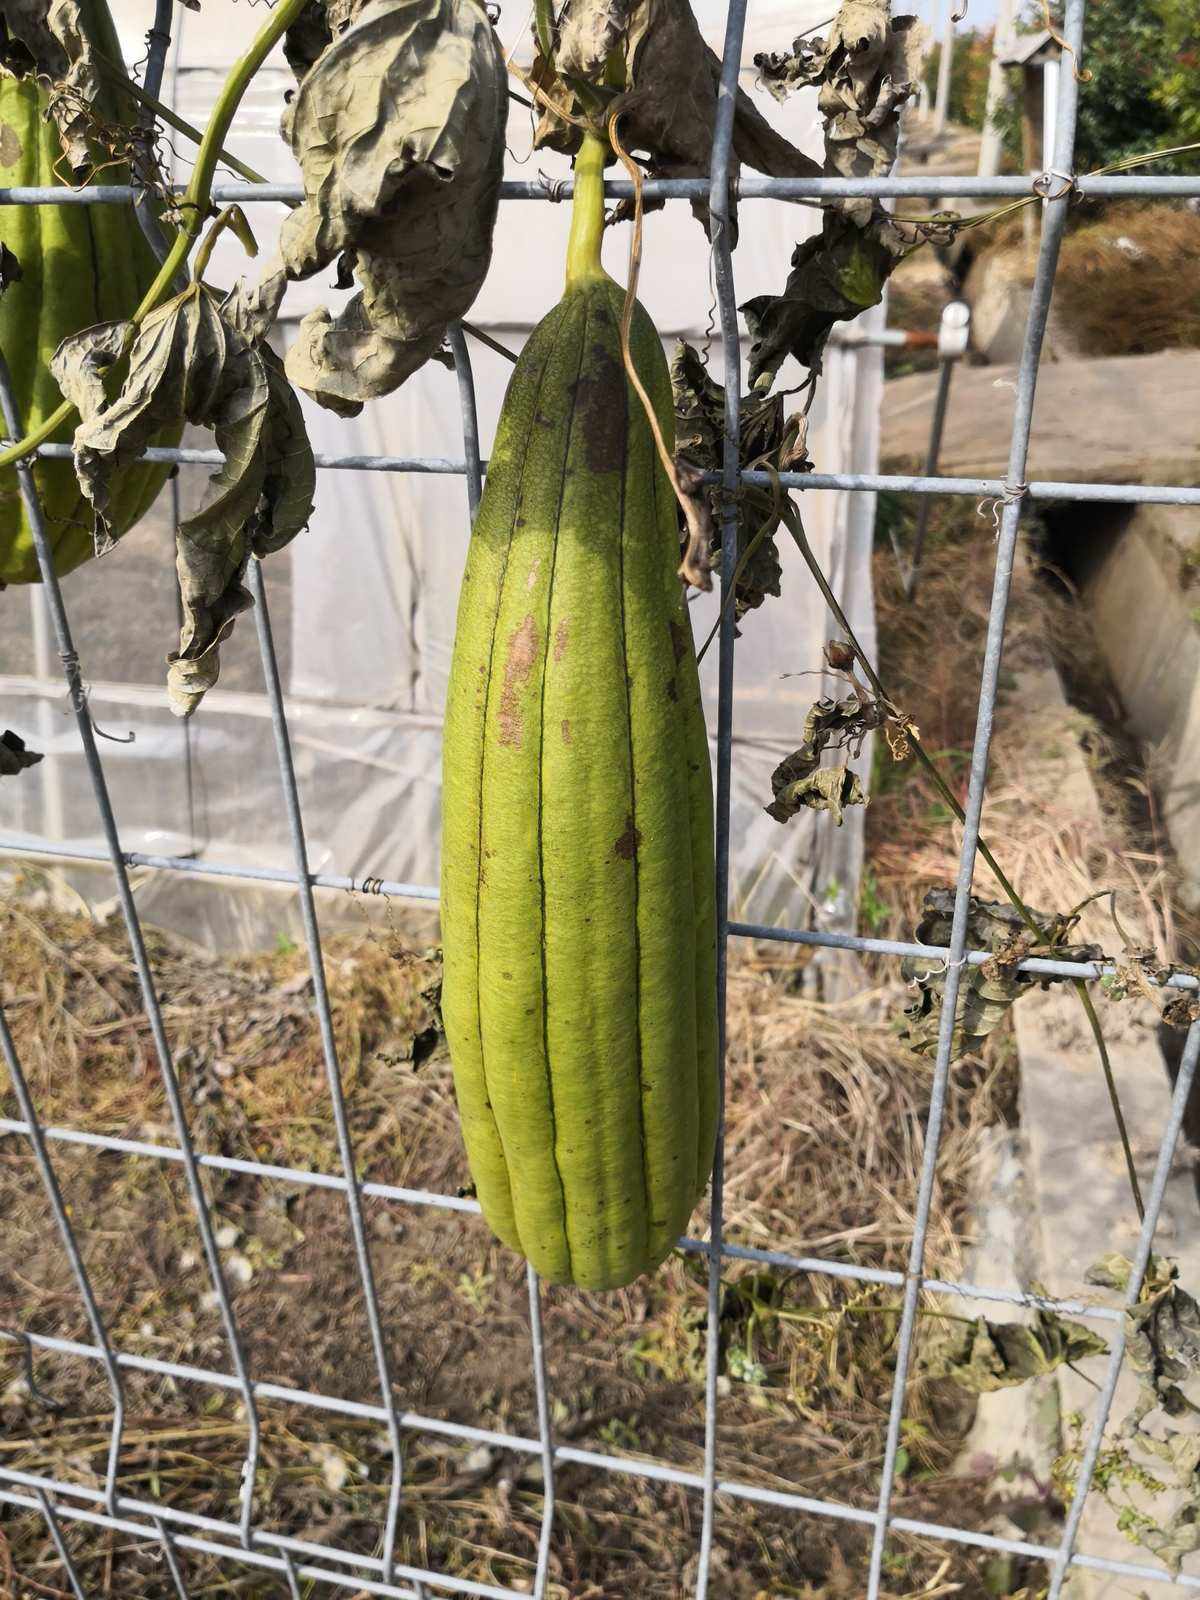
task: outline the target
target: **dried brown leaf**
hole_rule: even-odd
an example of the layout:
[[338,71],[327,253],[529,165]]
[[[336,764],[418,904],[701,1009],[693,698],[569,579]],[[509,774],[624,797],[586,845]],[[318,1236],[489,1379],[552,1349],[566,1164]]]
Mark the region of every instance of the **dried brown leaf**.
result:
[[840,827],[845,806],[868,803],[858,777],[845,766],[821,767],[826,751],[848,748],[855,757],[860,754],[865,737],[884,722],[886,712],[878,702],[854,693],[840,700],[821,699],[808,711],[801,745],[781,762],[772,775],[773,803],[764,809],[782,824],[803,809],[831,810]]
[[[303,79],[284,119],[284,134],[302,168],[306,199],[285,221],[281,233],[282,268],[291,279],[307,278],[337,260],[341,282],[357,279],[361,291],[336,318],[323,308],[307,315],[285,364],[292,382],[343,416],[356,414],[365,400],[392,391],[441,348],[447,324],[468,311],[488,270],[503,160],[507,94],[503,59],[486,14],[473,0],[368,0],[326,47]],[[280,283],[277,263],[265,274],[269,284]]]
[[[799,38],[788,55],[762,54],[754,58],[764,82],[779,99],[797,87],[820,86],[818,104],[825,126],[825,176],[886,176],[896,158],[900,110],[918,87],[925,32],[913,17],[889,18],[889,0],[845,0],[827,38]],[[825,208],[821,235],[801,242],[793,254],[791,270],[782,294],[757,296],[742,306],[752,337],[750,380],[753,388],[768,388],[787,355],[818,372],[829,333],[838,321],[851,319],[880,302],[886,280],[914,243],[875,199],[839,201]]]
[[5,730],[0,736],[0,777],[14,776],[20,772],[43,761],[43,754],[27,748],[22,738],[11,730]]
[[225,462],[211,477],[205,503],[177,528],[177,561],[184,612],[178,652],[169,657],[168,697],[175,714],[189,716],[219,672],[218,646],[251,600],[242,583],[247,561],[283,547],[309,521],[316,473],[298,402],[273,351],[245,334],[238,297],[224,303],[204,285],[194,285],[149,315],[136,333],[128,354],[128,370],[118,393],[110,398],[104,378],[128,341],[129,324],[103,324],[63,341],[50,367],[63,392],[76,403],[82,418],[74,439],[75,471],[94,511],[98,551],[113,542],[106,512],[111,479],[166,426],[184,422],[212,428]]
[[[636,0],[627,6],[620,0],[572,0],[564,14],[552,65],[538,58],[534,80],[574,117],[586,117],[590,108],[573,91],[571,83],[585,80],[598,89],[609,52],[620,47],[628,89],[609,100],[609,110],[620,110],[623,143],[629,148],[648,152],[651,177],[706,177],[710,166],[721,63],[704,40],[687,0]],[[772,128],[743,89],[738,89],[735,110],[732,177],[739,161],[772,176],[810,176],[818,174],[817,164]],[[534,144],[572,152],[579,146],[580,129],[544,108]],[[693,212],[707,225],[707,202],[693,201]],[[629,211],[623,202],[615,209],[618,218]]]
[[[1073,919],[1031,911],[1041,936],[1036,939],[1016,909],[1007,902],[990,902],[971,896],[968,910],[967,947],[992,951],[992,958],[982,965],[968,965],[962,970],[952,1043],[951,1060],[977,1048],[1004,1018],[1015,999],[1033,985],[1048,981],[1017,972],[1017,964],[1035,950],[1050,951],[1065,959],[1094,959],[1102,953],[1094,946],[1066,946],[1061,942]],[[942,957],[905,957],[901,964],[902,976],[917,991],[915,999],[905,1010],[900,1036],[915,1053],[928,1057],[936,1053],[948,967]],[[950,944],[955,894],[951,888],[938,888],[926,894],[923,915],[915,934],[918,943],[945,946]]]
[[[725,389],[712,378],[696,350],[684,341],[678,342],[671,366],[677,451],[686,464],[700,472],[719,470],[723,455],[725,420]],[[780,517],[769,491],[744,491],[739,502],[739,550],[745,558],[735,582],[735,617],[760,606],[768,596],[780,596],[782,569],[775,540]],[[744,467],[761,469],[769,465],[780,471],[803,470],[807,459],[803,447],[804,418],[796,416],[785,421],[783,396],[753,393],[743,397],[739,415],[739,455]],[[719,563],[722,525],[719,516],[719,488],[713,484],[703,491],[709,499],[712,529],[709,553],[710,566]]]
[[1054,1313],[1039,1308],[1032,1323],[996,1323],[979,1316],[972,1324],[945,1321],[921,1349],[920,1362],[923,1373],[930,1378],[948,1378],[970,1393],[984,1394],[1015,1386],[1049,1374],[1064,1365],[1109,1352],[1107,1343],[1083,1324],[1065,1319]]
[[79,177],[87,174],[94,161],[93,136],[98,116],[103,121],[123,112],[122,120],[133,120],[130,106],[117,107],[113,92],[100,67],[96,46],[112,61],[121,62],[119,43],[110,21],[97,26],[94,15],[87,16],[79,0],[4,0],[0,22],[0,66],[21,76],[32,73],[49,85],[49,111],[59,129],[67,164]]

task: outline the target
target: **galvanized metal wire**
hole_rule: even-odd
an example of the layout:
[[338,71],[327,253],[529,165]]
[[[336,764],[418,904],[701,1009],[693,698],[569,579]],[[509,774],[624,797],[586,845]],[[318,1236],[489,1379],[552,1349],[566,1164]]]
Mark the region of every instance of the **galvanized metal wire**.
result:
[[[725,443],[718,480],[726,490],[721,581],[731,582],[737,555],[735,493],[739,482],[768,483],[765,474],[739,471],[740,351],[729,209],[734,199],[815,202],[838,197],[1042,196],[1041,240],[1018,385],[1006,480],[856,473],[781,475],[787,488],[805,491],[882,490],[995,498],[1002,508],[950,942],[939,946],[734,922],[728,907],[735,630],[731,609],[721,625],[716,753],[719,1027],[724,1061],[726,972],[730,939],[771,940],[884,954],[942,956],[947,974],[913,1235],[904,1273],[732,1244],[724,1238],[724,1080],[708,1237],[678,1241],[709,1264],[703,1471],[555,1443],[540,1284],[528,1270],[530,1351],[538,1434],[528,1437],[422,1415],[396,1406],[389,1347],[363,1216],[364,1199],[477,1215],[471,1198],[362,1181],[357,1173],[321,951],[314,891],[351,889],[435,902],[434,886],[311,872],[262,568],[252,561],[249,574],[293,861],[292,870],[134,852],[123,848],[31,471],[17,469],[62,664],[106,848],[67,847],[55,839],[0,838],[0,855],[111,864],[174,1129],[175,1144],[123,1139],[42,1123],[1,1007],[0,1047],[21,1115],[0,1121],[0,1134],[28,1142],[86,1316],[91,1343],[0,1327],[0,1338],[23,1347],[32,1377],[34,1351],[83,1360],[104,1369],[114,1408],[102,1488],[0,1465],[0,1503],[42,1515],[73,1596],[86,1600],[78,1561],[62,1525],[121,1532],[159,1551],[179,1600],[189,1596],[183,1551],[274,1574],[294,1598],[302,1583],[401,1600],[456,1594],[517,1600],[518,1591],[396,1561],[405,1434],[417,1431],[525,1455],[540,1461],[544,1494],[532,1592],[545,1600],[555,1527],[556,1471],[563,1464],[679,1486],[701,1497],[696,1600],[709,1596],[722,1501],[757,1503],[872,1529],[866,1600],[878,1600],[889,1536],[901,1533],[1041,1560],[1048,1569],[1051,1600],[1077,1567],[1162,1583],[1164,1568],[1079,1551],[1078,1538],[1125,1352],[1125,1321],[1119,1309],[925,1275],[924,1258],[949,1071],[953,1020],[963,970],[990,957],[966,945],[968,904],[979,834],[1011,577],[1023,504],[1028,499],[1200,505],[1200,490],[1191,486],[1023,482],[1043,338],[1070,195],[1191,197],[1200,194],[1200,177],[1072,176],[1077,83],[1063,75],[1055,149],[1067,178],[730,179],[734,103],[748,0],[730,0],[709,178],[647,181],[645,197],[708,200],[726,390]],[[128,873],[134,867],[228,880],[290,884],[298,894],[324,1056],[340,1171],[307,1170],[227,1157],[194,1147]],[[1112,1351],[1058,1547],[895,1515],[893,1496],[919,1297],[927,1291],[1090,1318],[1106,1326]],[[874,1510],[734,1481],[720,1473],[717,1429],[721,1275],[727,1261],[746,1261],[903,1290],[884,1458]],[[363,1400],[257,1380],[249,1369],[217,1248],[202,1175],[208,1170],[338,1192],[344,1195],[376,1371],[378,1399]],[[89,1276],[50,1153],[59,1144],[181,1166],[223,1326],[231,1372],[134,1355],[115,1345]],[[265,1400],[386,1425],[391,1461],[389,1492],[376,1557],[267,1530],[254,1494],[260,1447],[258,1405]],[[247,1439],[237,1517],[209,1517],[120,1491],[125,1373],[157,1374],[241,1396]],[[463,459],[319,455],[321,469],[456,474],[465,477],[469,516],[478,508],[483,476],[469,346],[457,327],[449,333],[462,410]],[[1188,1034],[1136,1251],[1125,1305],[1138,1301],[1200,1051],[1200,1022]],[[87,189],[0,188],[0,204],[126,204],[139,189],[108,184]],[[244,204],[300,199],[294,185],[218,184],[214,199]],[[1098,981],[1111,965],[1030,958],[1019,964],[1026,973]],[[158,0],[146,82],[160,83],[172,6]],[[147,456],[184,465],[218,465],[216,450],[157,449]],[[21,434],[8,371],[0,355],[0,401],[8,435]],[[1067,0],[1064,34],[1079,58],[1085,0]],[[545,184],[515,180],[501,189],[507,200],[547,201]],[[628,199],[633,186],[615,180],[607,193]],[[1200,1578],[1180,1575],[1176,1588],[1200,1591]],[[1197,980],[1179,973],[1167,985],[1192,990]],[[46,445],[45,457],[70,455],[66,445]]]

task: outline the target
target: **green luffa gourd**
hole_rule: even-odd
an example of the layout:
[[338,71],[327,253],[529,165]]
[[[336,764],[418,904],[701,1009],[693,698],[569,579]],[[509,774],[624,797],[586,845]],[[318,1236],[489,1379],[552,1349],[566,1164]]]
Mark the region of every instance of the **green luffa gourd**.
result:
[[[618,1288],[660,1264],[683,1230],[711,1175],[717,1115],[714,849],[710,761],[691,629],[678,573],[679,543],[674,500],[643,410],[624,372],[619,332],[624,292],[600,267],[605,147],[589,135],[578,159],[565,295],[526,342],[506,395],[462,587],[444,730],[442,884],[443,1012],[467,1154],[484,1216],[500,1239],[525,1255],[547,1280],[594,1289]],[[669,446],[674,427],[668,370],[657,333],[640,304],[632,321],[631,352]]]
[[[47,366],[63,337],[99,322],[128,318],[156,276],[157,264],[130,207],[109,204],[5,205],[0,237],[19,263],[21,276],[0,297],[0,345],[11,372],[17,409],[26,432],[38,426],[59,406],[63,398]],[[51,186],[70,181],[56,127],[47,114],[47,94],[32,76],[19,79],[0,71],[0,186]],[[92,509],[80,489],[70,461],[38,459],[33,469],[58,574],[65,574],[94,553]],[[21,499],[15,470],[0,471],[0,585],[40,581],[33,539]],[[114,481],[108,511],[118,535],[132,527],[151,505],[171,469],[165,465],[134,462]],[[80,17],[84,32],[109,61],[121,61],[120,48],[105,0],[83,0]],[[116,95],[100,93],[97,113],[128,123],[132,112]],[[96,176],[99,183],[122,184],[130,181],[127,166],[105,164]],[[52,435],[55,443],[71,441],[74,419]],[[156,442],[177,443],[177,436]]]

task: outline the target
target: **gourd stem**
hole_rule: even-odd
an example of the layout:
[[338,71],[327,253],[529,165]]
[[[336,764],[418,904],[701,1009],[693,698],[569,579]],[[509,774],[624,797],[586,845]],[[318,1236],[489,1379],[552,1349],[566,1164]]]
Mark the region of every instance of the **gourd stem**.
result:
[[591,132],[586,132],[574,164],[574,191],[566,270],[566,287],[570,289],[608,278],[601,264],[601,247],[604,223],[604,166],[609,152],[606,140]]

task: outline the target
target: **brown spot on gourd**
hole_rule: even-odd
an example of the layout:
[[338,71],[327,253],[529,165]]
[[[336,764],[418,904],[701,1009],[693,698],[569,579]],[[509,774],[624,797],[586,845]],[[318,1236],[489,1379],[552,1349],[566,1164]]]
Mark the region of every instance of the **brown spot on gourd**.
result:
[[625,832],[616,840],[614,848],[615,853],[620,859],[633,860],[641,843],[641,833],[635,826],[633,817],[630,813],[627,817]]
[[569,719],[563,718],[561,728],[562,738],[564,745],[570,745],[572,741],[571,731],[571,727]]
[[527,592],[532,591],[538,579],[541,565],[541,558],[537,558],[532,564],[526,579],[525,585]]
[[9,123],[0,123],[0,166],[7,167],[16,165],[23,155],[23,144],[16,130]]
[[566,651],[568,640],[568,622],[567,618],[561,618],[557,624],[553,652],[553,658],[556,663],[561,661]]
[[531,674],[538,646],[538,632],[533,616],[529,614],[521,625],[513,631],[509,639],[505,662],[503,682],[499,708],[500,744],[516,748],[520,747],[523,730],[523,716],[520,703],[520,694]]
[[627,444],[627,399],[626,380],[623,368],[611,349],[597,340],[590,347],[586,369],[569,388],[575,415],[575,431],[582,441],[589,473],[624,472]]
[[677,666],[687,651],[687,639],[684,627],[681,623],[672,620],[669,625],[674,661]]

